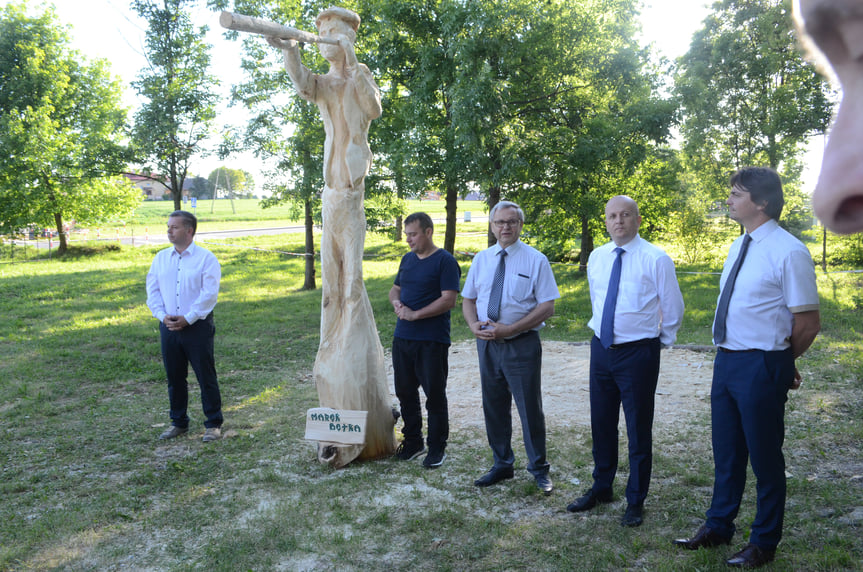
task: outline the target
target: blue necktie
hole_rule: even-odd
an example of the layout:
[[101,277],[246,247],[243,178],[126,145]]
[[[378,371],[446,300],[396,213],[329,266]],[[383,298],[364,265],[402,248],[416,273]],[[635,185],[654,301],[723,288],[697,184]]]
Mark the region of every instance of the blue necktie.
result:
[[503,285],[505,276],[505,258],[508,253],[504,250],[499,251],[500,259],[496,270],[490,295],[488,305],[487,315],[489,320],[497,322],[500,316],[500,309]]
[[749,234],[745,233],[740,251],[736,260],[730,271],[717,306],[713,331],[714,337],[714,342],[718,344],[725,340],[726,334],[726,322],[730,300],[736,279],[745,257],[747,253],[748,247],[752,239]]
[[607,349],[613,344],[614,336],[614,319],[620,280],[622,261],[622,254],[626,251],[618,246],[614,251],[617,255],[612,267],[611,273],[603,310],[600,333],[600,341],[603,347]]

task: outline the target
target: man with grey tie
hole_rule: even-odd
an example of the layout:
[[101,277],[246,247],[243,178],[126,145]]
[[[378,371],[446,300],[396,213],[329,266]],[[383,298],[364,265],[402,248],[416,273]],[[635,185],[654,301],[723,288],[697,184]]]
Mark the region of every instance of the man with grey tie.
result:
[[612,241],[592,251],[587,266],[593,315],[588,325],[595,331],[590,352],[590,396],[594,467],[592,488],[567,506],[569,512],[581,512],[612,500],[612,487],[618,465],[618,423],[621,404],[624,412],[628,441],[629,474],[626,490],[627,508],[621,520],[623,526],[640,526],[643,521],[643,505],[648,492],[652,469],[652,430],[655,394],[659,372],[661,346],[673,344],[683,318],[684,304],[672,260],[664,251],[641,238],[638,232],[642,220],[636,201],[621,194],[610,199],[605,207],[605,224]]
[[785,203],[780,177],[770,168],[746,167],[733,174],[728,200],[729,217],[742,225],[746,232],[733,242],[723,269],[713,329],[713,340],[717,347],[711,392],[712,445],[715,471],[712,502],[706,514],[707,520],[692,537],[675,540],[675,544],[689,551],[731,543],[745,486],[748,460],[756,479],[757,510],[746,545],[725,563],[740,568],[758,568],[772,561],[782,535],[786,492],[785,463],[782,448],[784,437],[784,408],[789,389],[797,389],[802,381],[794,363],[810,346],[820,329],[819,299],[812,258],[806,247],[777,223]]
[[494,463],[491,469],[474,482],[477,487],[485,487],[513,477],[514,455],[511,446],[512,429],[511,406],[514,398],[521,420],[524,443],[528,459],[528,471],[532,474],[539,489],[548,496],[553,490],[546,454],[546,431],[541,392],[541,345],[538,332],[544,325],[544,321],[553,315],[555,301],[560,295],[549,263],[544,254],[518,240],[525,220],[524,213],[517,204],[502,200],[492,208],[489,218],[497,243],[474,257],[462,292],[464,317],[476,337],[480,371],[484,414],[488,441],[493,453]]

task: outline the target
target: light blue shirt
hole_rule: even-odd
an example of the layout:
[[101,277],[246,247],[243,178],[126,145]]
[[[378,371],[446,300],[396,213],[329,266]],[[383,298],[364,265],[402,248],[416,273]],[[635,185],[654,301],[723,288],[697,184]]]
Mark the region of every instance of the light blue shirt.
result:
[[[793,314],[820,309],[813,261],[807,247],[771,219],[750,233],[752,240],[735,282],[730,300],[726,324],[726,339],[719,345],[730,350],[757,349],[767,351],[780,351],[789,347],[793,323]],[[720,295],[741,247],[743,234],[730,247],[720,281]]]
[[190,325],[212,313],[217,301],[221,274],[220,263],[210,251],[198,246],[193,241],[183,253],[179,253],[173,246],[156,254],[146,278],[147,304],[155,318],[163,322],[166,315],[182,315]]
[[[506,270],[501,300],[500,314],[498,322],[504,324],[513,324],[529,313],[539,304],[561,298],[547,257],[532,247],[519,240],[506,248],[507,255],[505,264]],[[501,245],[497,244],[478,253],[474,258],[461,293],[464,298],[476,300],[477,318],[481,321],[488,321],[488,303],[495,274],[499,260]],[[544,327],[543,323],[533,329],[538,330]]]

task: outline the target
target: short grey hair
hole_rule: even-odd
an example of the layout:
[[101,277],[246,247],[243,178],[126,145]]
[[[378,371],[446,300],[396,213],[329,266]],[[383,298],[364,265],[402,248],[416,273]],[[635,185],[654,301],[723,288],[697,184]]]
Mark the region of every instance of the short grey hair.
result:
[[514,202],[508,201],[500,201],[494,205],[491,210],[489,216],[490,220],[493,222],[496,212],[501,209],[508,208],[514,208],[517,212],[518,217],[520,222],[524,223],[525,219],[524,213],[520,206]]

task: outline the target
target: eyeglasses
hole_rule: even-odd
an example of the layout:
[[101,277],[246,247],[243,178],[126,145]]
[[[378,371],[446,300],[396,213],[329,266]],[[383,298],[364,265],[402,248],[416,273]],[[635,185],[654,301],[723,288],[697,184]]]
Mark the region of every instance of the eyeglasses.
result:
[[509,220],[497,220],[493,221],[494,225],[498,228],[502,228],[507,227],[513,228],[517,226],[521,221],[517,219],[511,219]]

